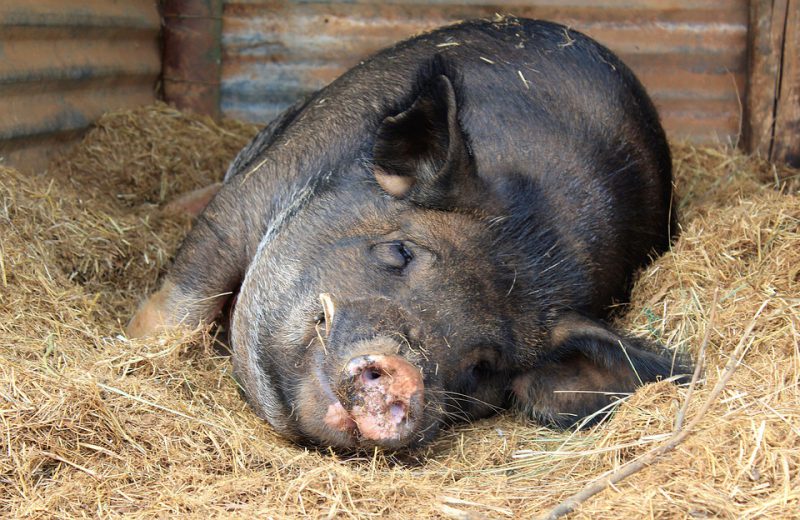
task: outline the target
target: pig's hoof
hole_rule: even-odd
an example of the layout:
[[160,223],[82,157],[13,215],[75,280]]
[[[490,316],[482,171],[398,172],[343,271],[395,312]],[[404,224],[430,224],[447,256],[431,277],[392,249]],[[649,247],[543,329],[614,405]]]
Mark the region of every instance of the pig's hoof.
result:
[[166,286],[154,294],[144,302],[140,306],[136,313],[126,327],[126,335],[130,338],[140,338],[154,336],[173,327],[169,326],[168,299],[169,288]]
[[354,358],[346,366],[345,394],[349,402],[350,414],[362,438],[384,444],[390,445],[399,441],[406,441],[414,432],[421,419],[424,400],[423,394],[424,386],[420,370],[399,356],[367,355]]

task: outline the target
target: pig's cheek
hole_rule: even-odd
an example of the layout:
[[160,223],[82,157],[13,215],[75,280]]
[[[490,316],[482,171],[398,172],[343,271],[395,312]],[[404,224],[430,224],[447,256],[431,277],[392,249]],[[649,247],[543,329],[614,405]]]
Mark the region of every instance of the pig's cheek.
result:
[[338,402],[329,405],[323,421],[326,425],[335,430],[345,432],[353,432],[356,428],[356,423],[340,402]]
[[311,438],[326,444],[343,447],[353,447],[354,441],[355,423],[339,401],[329,397],[315,377],[310,377],[299,386],[294,412],[303,431]]

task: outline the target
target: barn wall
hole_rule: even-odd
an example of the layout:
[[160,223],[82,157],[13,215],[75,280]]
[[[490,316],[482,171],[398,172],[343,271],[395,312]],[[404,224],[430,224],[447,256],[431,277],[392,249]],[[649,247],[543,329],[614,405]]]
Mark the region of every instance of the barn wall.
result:
[[737,141],[740,130],[747,61],[748,1],[744,0],[609,0],[598,2],[586,0],[537,0],[499,3],[404,0],[381,2],[362,0],[340,2],[245,0],[226,0],[223,12],[221,106],[224,115],[261,123],[267,122],[295,99],[325,85],[370,53],[418,32],[461,19],[479,17],[490,18],[499,13],[554,20],[586,33],[616,51],[644,82],[659,109],[668,133],[672,138],[688,138],[699,143]]
[[749,67],[745,116],[743,131],[747,151],[761,155],[776,163],[786,163],[800,169],[800,0],[751,0],[750,5],[750,23],[748,49]]
[[155,99],[155,87],[161,68],[158,38],[160,23],[155,0],[1,0],[0,5],[0,156],[4,164],[23,168],[38,168],[45,164],[49,157],[77,139],[93,120],[106,111],[152,103]]

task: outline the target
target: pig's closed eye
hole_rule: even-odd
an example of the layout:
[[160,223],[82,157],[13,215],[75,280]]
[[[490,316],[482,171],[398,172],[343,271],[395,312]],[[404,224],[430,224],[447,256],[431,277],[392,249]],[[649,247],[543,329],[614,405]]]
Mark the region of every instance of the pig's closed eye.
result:
[[484,378],[489,375],[492,371],[490,363],[486,361],[481,361],[470,366],[467,371],[469,376],[479,380]]
[[493,375],[492,365],[489,361],[482,360],[467,366],[459,376],[457,385],[458,391],[464,394],[471,394],[479,388],[480,384],[484,382]]
[[372,245],[371,252],[374,258],[381,264],[386,267],[400,270],[404,268],[413,261],[414,257],[410,244],[400,241],[394,241]]

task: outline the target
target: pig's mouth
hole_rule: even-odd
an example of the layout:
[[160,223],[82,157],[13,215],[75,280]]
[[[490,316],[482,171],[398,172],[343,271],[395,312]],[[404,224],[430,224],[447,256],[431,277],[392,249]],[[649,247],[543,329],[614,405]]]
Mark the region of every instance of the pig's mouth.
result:
[[324,424],[336,431],[346,433],[353,437],[357,436],[357,425],[333,391],[329,382],[329,378],[322,372],[322,365],[318,359],[314,369],[317,383],[324,397],[324,402],[328,403],[326,413],[323,419]]
[[324,414],[321,420],[325,427],[339,439],[344,435],[349,442],[347,448],[356,447],[377,446],[393,449],[403,448],[413,443],[423,421],[424,401],[424,385],[421,371],[402,357],[395,355],[370,354],[353,357],[343,368],[335,390],[330,379],[322,369],[322,363],[315,363],[315,374],[324,403],[318,410]]

